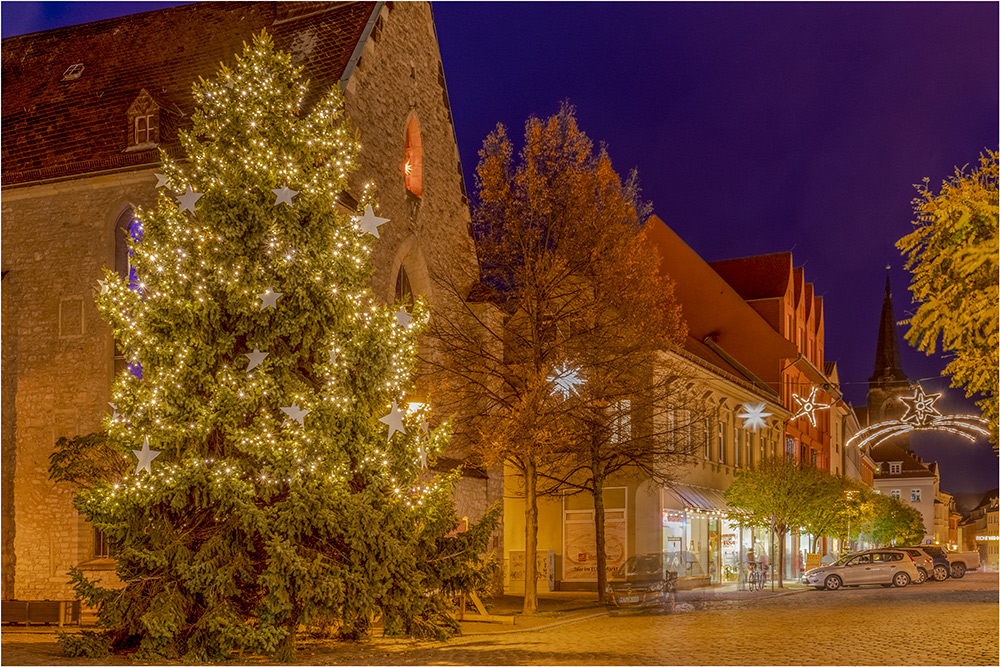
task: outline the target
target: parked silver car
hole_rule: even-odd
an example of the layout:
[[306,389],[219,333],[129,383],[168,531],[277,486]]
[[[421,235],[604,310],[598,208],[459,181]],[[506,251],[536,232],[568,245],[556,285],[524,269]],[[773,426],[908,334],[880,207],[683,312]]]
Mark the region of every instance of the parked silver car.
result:
[[803,584],[819,589],[836,590],[845,586],[877,585],[903,587],[919,578],[919,572],[912,558],[904,551],[896,549],[875,549],[843,556],[834,563],[809,570],[803,577]]
[[913,583],[922,584],[931,576],[934,571],[934,567],[933,558],[922,550],[911,547],[899,547],[899,549],[910,555],[917,567],[919,576]]

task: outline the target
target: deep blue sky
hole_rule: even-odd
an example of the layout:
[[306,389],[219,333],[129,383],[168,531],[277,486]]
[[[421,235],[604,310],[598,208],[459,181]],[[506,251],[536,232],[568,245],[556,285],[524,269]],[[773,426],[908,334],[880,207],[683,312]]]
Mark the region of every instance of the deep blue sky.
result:
[[[893,243],[911,230],[913,186],[927,176],[936,187],[958,166],[976,162],[981,151],[998,145],[1000,53],[997,31],[1000,4],[990,3],[482,3],[445,2],[433,6],[466,181],[471,190],[478,151],[486,134],[502,121],[518,139],[527,116],[555,114],[562,99],[575,104],[580,125],[595,142],[604,141],[620,174],[637,167],[645,195],[658,215],[706,260],[790,250],[825,302],[826,358],[838,361],[845,394],[857,406],[865,403],[866,382],[872,371],[886,264],[890,264],[897,320],[909,310],[908,275]],[[179,4],[168,2],[21,3],[4,1],[2,7],[3,37]],[[997,486],[997,458],[988,446],[935,435],[915,439],[914,448],[927,459],[941,460],[944,490],[984,490]],[[931,391],[946,390],[945,409],[967,412],[971,403],[939,377],[946,362],[911,349],[900,334],[904,370]]]

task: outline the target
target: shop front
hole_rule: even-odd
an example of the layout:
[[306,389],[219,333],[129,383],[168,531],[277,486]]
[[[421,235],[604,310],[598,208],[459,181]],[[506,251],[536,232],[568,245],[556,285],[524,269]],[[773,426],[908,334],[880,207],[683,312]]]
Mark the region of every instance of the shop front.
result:
[[688,587],[714,584],[739,583],[741,572],[745,577],[750,563],[768,565],[777,559],[777,553],[773,552],[770,527],[741,526],[735,519],[730,519],[730,511],[719,489],[678,484],[661,490],[662,524],[662,549],[678,573],[680,585]]

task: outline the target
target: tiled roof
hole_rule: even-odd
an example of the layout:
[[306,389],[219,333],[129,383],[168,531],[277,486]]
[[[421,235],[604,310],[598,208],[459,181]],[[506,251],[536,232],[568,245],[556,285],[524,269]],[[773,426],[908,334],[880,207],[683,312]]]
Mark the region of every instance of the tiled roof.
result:
[[788,288],[788,283],[792,275],[792,256],[790,252],[786,252],[709,262],[709,265],[746,300],[773,298],[783,296]]
[[[925,464],[904,446],[890,442],[885,442],[871,449],[870,455],[877,465],[875,479],[913,478],[918,477],[933,477],[934,473],[930,466],[935,464]],[[889,462],[901,462],[901,474],[884,473],[878,472],[882,464]]]
[[[304,65],[314,93],[340,81],[376,3],[300,2],[203,2],[5,39],[2,43],[2,183],[6,185],[159,162],[156,149],[124,153],[129,144],[126,111],[142,89],[146,89],[161,108],[160,146],[175,154],[179,148],[176,129],[187,126],[193,108],[192,85],[198,78],[214,76],[221,62],[232,63],[233,58],[259,31],[267,29],[280,49],[291,52],[295,63]],[[85,66],[79,78],[63,82],[63,73],[77,62]]]

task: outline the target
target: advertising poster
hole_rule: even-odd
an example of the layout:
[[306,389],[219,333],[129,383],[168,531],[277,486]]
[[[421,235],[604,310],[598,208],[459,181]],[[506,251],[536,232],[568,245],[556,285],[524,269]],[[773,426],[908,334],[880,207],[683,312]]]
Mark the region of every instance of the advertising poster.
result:
[[[565,546],[563,576],[564,581],[597,581],[596,541],[594,520],[588,521],[565,521]],[[606,570],[609,578],[613,577],[614,571],[624,563],[627,558],[627,533],[624,512],[610,513],[605,522],[606,552],[607,559]]]

